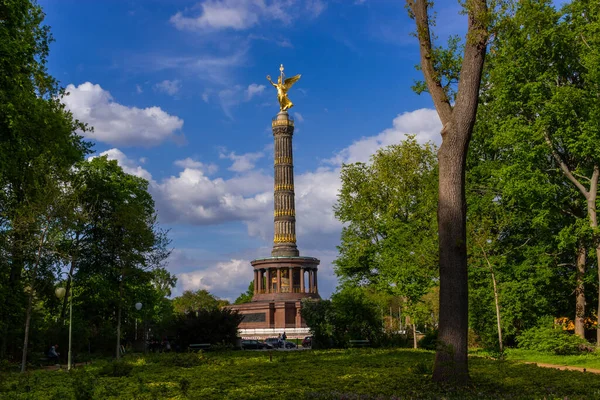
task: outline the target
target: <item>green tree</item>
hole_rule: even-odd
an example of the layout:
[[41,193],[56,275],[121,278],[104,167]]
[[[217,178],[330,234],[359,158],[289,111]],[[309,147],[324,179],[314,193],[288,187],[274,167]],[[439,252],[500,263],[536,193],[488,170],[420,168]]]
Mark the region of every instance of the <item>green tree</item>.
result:
[[313,347],[317,348],[338,347],[347,347],[349,340],[356,339],[367,339],[372,343],[377,345],[380,341],[383,333],[383,322],[381,310],[375,301],[366,293],[367,289],[359,287],[346,287],[333,294],[331,300],[323,300],[317,301],[309,299],[303,301],[301,313],[313,335]]
[[[121,326],[123,311],[131,312],[134,302],[130,295],[133,288],[139,285],[149,285],[156,277],[156,273],[163,265],[170,252],[165,234],[157,226],[153,199],[147,190],[148,182],[141,178],[127,174],[119,167],[116,161],[110,161],[105,157],[97,157],[81,165],[81,174],[85,177],[86,189],[81,201],[90,205],[90,209],[94,210],[90,220],[89,237],[85,250],[80,251],[82,256],[79,265],[80,277],[110,287],[100,289],[104,292],[112,292],[109,298],[113,301],[116,318],[115,322],[117,331],[116,354],[118,359],[121,336]],[[85,284],[86,289],[97,290],[97,285]],[[91,292],[89,297],[96,297]]]
[[254,281],[251,281],[246,292],[240,294],[236,300],[235,299],[234,304],[240,304],[247,303],[251,302],[254,295]]
[[456,42],[452,42],[448,53],[432,45],[430,9],[432,3],[426,0],[407,0],[409,15],[416,21],[416,34],[420,47],[420,68],[424,75],[426,87],[431,96],[443,126],[441,133],[442,144],[438,152],[439,174],[439,198],[438,207],[440,298],[439,347],[436,354],[433,380],[440,382],[452,380],[462,384],[468,382],[468,274],[467,269],[465,171],[467,155],[477,110],[480,85],[490,28],[492,20],[487,0],[469,0],[464,3],[469,22],[462,60],[455,58],[452,50]]
[[412,314],[423,297],[436,282],[437,274],[437,228],[435,211],[437,200],[437,168],[434,145],[419,145],[413,135],[401,143],[380,150],[373,156],[370,164],[359,163],[344,165],[341,172],[342,185],[335,208],[336,217],[345,224],[342,231],[339,257],[335,261],[335,271],[345,286],[367,286],[394,296],[402,298],[406,312]]
[[[3,57],[0,66],[0,185],[3,189],[0,195],[0,245],[4,255],[0,283],[0,357],[4,357],[10,340],[20,336],[20,329],[16,328],[24,312],[24,306],[27,301],[23,295],[25,270],[35,263],[26,253],[35,246],[43,229],[39,219],[28,218],[43,200],[44,194],[42,188],[51,187],[53,180],[62,180],[76,161],[80,161],[89,150],[90,144],[84,141],[76,132],[87,129],[72,118],[60,101],[63,94],[56,80],[47,73],[46,65],[51,37],[48,26],[43,25],[44,13],[35,2],[27,0],[3,0],[0,4],[0,53]],[[10,346],[16,349],[17,344],[11,341]]]
[[173,301],[174,312],[181,314],[184,314],[201,310],[214,310],[229,304],[229,302],[218,298],[204,289],[195,291],[185,290],[181,296],[175,297]]
[[571,223],[562,225],[562,230],[558,233],[557,248],[571,252],[571,264],[575,265],[576,282],[575,287],[576,305],[575,310],[576,334],[584,336],[586,259],[588,246],[596,249],[596,266],[600,260],[600,242],[596,212],[598,181],[600,174],[600,110],[599,97],[600,58],[598,33],[600,29],[600,7],[596,2],[574,1],[560,11],[556,10],[550,1],[531,0],[520,3],[513,16],[504,20],[495,42],[489,77],[488,97],[490,101],[486,105],[495,119],[498,136],[509,143],[521,142],[525,146],[515,146],[514,150],[520,151],[521,168],[529,162],[527,169],[551,176],[541,181],[555,180],[555,189],[541,194],[544,198],[562,205],[561,212],[571,215]]

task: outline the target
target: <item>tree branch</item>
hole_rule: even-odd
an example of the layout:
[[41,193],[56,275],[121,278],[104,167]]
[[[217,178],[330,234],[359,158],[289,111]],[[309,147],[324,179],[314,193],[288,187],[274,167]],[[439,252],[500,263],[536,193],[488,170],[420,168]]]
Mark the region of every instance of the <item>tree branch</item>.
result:
[[464,116],[466,123],[472,126],[474,122],[477,109],[481,76],[489,34],[487,24],[488,16],[488,12],[486,0],[467,0],[466,4],[468,15],[468,29],[462,66],[458,86],[458,93],[455,106],[456,115]]
[[431,35],[429,27],[428,8],[428,0],[407,0],[407,3],[415,19],[417,30],[417,35],[420,47],[420,56],[421,66],[427,86],[442,124],[445,125],[450,121],[452,114],[452,108],[448,97],[443,87],[438,71],[435,70],[432,49]]
[[569,168],[563,160],[558,152],[556,151],[548,134],[545,130],[543,133],[545,141],[550,148],[552,154],[554,158],[565,175],[578,189],[587,199],[588,195],[588,191],[586,189],[574,176],[571,172]]

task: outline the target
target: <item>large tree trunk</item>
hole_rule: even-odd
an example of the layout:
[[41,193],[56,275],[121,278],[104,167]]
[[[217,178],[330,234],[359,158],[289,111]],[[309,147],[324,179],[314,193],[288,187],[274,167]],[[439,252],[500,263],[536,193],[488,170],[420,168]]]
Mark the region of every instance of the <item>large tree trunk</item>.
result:
[[584,281],[586,258],[586,248],[583,242],[580,242],[578,246],[576,266],[576,284],[575,293],[576,297],[575,330],[575,334],[581,338],[585,338],[585,329],[584,325],[585,313],[585,302]]
[[[468,141],[466,132],[459,136],[459,132],[447,131],[443,133],[444,140],[438,152],[439,170],[439,195],[438,212],[440,287],[440,312],[438,342],[433,379],[437,381],[447,381],[466,382],[468,378],[467,342],[468,332],[468,280],[467,269],[466,224],[465,175],[464,171]],[[451,124],[443,129],[456,130],[458,127]]]
[[441,382],[453,381],[458,384],[468,383],[467,339],[468,335],[468,285],[466,239],[466,217],[465,178],[466,158],[477,111],[480,84],[487,44],[489,17],[486,0],[470,0],[465,3],[468,19],[468,29],[455,104],[453,105],[442,83],[443,71],[437,70],[434,48],[431,38],[428,8],[432,3],[426,0],[406,0],[415,20],[420,47],[420,62],[427,86],[442,124],[442,144],[438,152],[439,182],[438,227],[440,282],[440,313],[438,343],[433,376],[434,381]]

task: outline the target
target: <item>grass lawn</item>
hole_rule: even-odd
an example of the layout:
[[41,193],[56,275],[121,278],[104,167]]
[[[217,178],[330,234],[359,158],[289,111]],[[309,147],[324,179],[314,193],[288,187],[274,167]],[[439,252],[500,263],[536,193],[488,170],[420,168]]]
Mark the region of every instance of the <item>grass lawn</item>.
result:
[[564,356],[519,349],[508,349],[506,353],[508,360],[532,362],[545,363],[566,366],[572,366],[593,369],[600,369],[600,354],[596,353],[592,353],[577,355]]
[[600,399],[600,376],[594,374],[541,368],[509,361],[498,361],[477,357],[470,359],[472,385],[459,391],[434,385],[431,380],[432,352],[406,349],[352,349],[319,351],[274,351],[270,362],[268,352],[254,351],[196,354],[160,354],[144,356],[129,355],[120,363],[98,362],[71,372],[37,370],[24,375],[13,372],[0,374],[0,399],[186,399],[365,399],[524,399]]

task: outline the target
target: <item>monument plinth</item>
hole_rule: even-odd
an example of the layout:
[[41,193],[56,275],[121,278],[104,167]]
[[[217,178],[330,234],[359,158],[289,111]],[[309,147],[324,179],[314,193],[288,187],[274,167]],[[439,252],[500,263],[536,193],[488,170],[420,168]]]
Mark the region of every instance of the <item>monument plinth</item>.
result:
[[302,299],[309,298],[319,299],[317,274],[319,262],[317,258],[301,256],[296,244],[296,222],[292,139],[294,131],[294,120],[286,111],[294,105],[287,96],[287,92],[292,85],[300,79],[300,75],[285,79],[282,65],[280,69],[281,73],[276,84],[267,75],[267,78],[277,90],[280,111],[272,120],[272,128],[274,139],[274,236],[271,257],[257,259],[250,262],[254,269],[254,294],[252,302],[228,307],[239,311],[245,317],[240,326],[241,337],[267,337],[286,331],[287,337],[299,337],[309,332],[300,314]]

